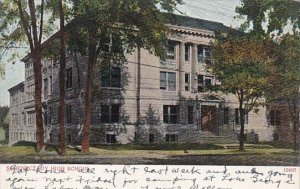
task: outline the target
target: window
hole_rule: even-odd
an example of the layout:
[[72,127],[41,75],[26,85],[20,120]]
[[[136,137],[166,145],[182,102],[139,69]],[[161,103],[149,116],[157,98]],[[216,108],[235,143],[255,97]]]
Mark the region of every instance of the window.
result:
[[190,46],[186,44],[185,47],[185,61],[189,61],[190,59]]
[[271,110],[270,115],[270,124],[273,126],[279,126],[280,124],[280,111],[276,110]]
[[72,121],[72,107],[69,103],[67,106],[66,104],[66,123],[71,123]]
[[44,121],[44,125],[47,125],[48,123],[48,118],[47,111],[45,111],[44,114],[44,119],[43,117]]
[[103,69],[103,71],[101,73],[101,87],[111,87],[120,88],[121,86],[121,69],[118,67],[112,67],[109,69]]
[[175,91],[176,89],[176,73],[169,72],[165,72],[161,71],[160,74],[160,89],[164,89],[170,91]]
[[213,85],[213,77],[211,76],[198,75],[198,92],[204,92],[204,88],[206,87],[209,87]]
[[43,87],[44,93],[44,98],[45,100],[48,99],[48,80],[46,77],[43,81],[44,85],[44,89]]
[[185,91],[189,91],[190,85],[190,74],[185,74]]
[[163,121],[164,123],[173,124],[177,124],[179,122],[178,119],[178,111],[179,113],[178,109],[179,109],[177,105],[164,105],[163,108]]
[[50,76],[49,79],[49,87],[50,85],[49,89],[49,93],[51,96],[52,92],[52,76]]
[[27,78],[33,76],[33,63],[31,62],[27,63],[25,65],[25,77]]
[[114,134],[106,134],[106,143],[111,144],[112,143],[116,143],[116,135]]
[[204,90],[203,82],[204,80],[204,76],[202,75],[198,75],[198,89],[197,87],[198,92],[203,92]]
[[198,59],[198,63],[207,62],[205,63],[210,63],[211,59],[211,50],[209,46],[202,45],[198,45],[197,55]]
[[188,124],[193,124],[194,122],[194,115],[193,117],[194,112],[193,111],[194,107],[192,106],[188,106]]
[[149,134],[149,143],[154,143],[154,134]]
[[66,71],[66,88],[69,89],[67,88],[72,88],[72,68],[68,68]]
[[210,63],[211,59],[211,51],[210,47],[206,46],[205,46],[203,50],[204,50],[204,59],[206,63]]
[[120,121],[120,105],[118,104],[115,104],[111,105],[102,105],[101,108],[101,123],[119,123]]
[[26,122],[27,118],[26,117],[26,112],[22,112],[22,118],[23,126],[26,126]]
[[223,109],[224,113],[223,111],[224,115],[224,124],[229,124],[229,108],[228,107],[224,107],[224,111]]
[[35,85],[33,84],[34,85],[29,85],[27,88],[27,93],[26,91],[27,95],[27,100],[29,101],[34,99],[35,89]]
[[166,134],[166,142],[178,142],[178,134]]
[[168,41],[167,52],[167,58],[170,59],[175,60],[176,58],[176,43],[173,41]]
[[[239,114],[240,116],[239,112],[239,108],[235,108],[235,123],[236,125],[240,125],[240,117]],[[247,125],[249,120],[248,117],[248,112],[245,112],[244,115],[244,124],[246,124]]]
[[49,120],[49,124],[52,124],[52,117],[53,111],[51,106],[49,109],[49,114],[48,118]]
[[104,53],[110,52],[110,48],[111,44],[110,45],[111,39],[110,41],[110,36],[104,33],[105,34],[101,35],[101,40],[100,38],[101,43],[101,47],[99,48],[101,48],[101,52]]
[[36,120],[35,116],[35,112],[34,111],[31,111],[27,112],[27,117],[26,115],[27,121],[27,125],[30,126],[34,126],[35,124],[35,118]]
[[71,144],[72,140],[72,135],[71,134],[67,134],[67,138],[68,144]]

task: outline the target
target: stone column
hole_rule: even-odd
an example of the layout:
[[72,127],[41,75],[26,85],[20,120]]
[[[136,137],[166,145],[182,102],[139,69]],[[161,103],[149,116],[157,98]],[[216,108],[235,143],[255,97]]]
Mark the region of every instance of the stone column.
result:
[[184,92],[184,82],[185,74],[184,70],[185,58],[185,45],[182,41],[179,46],[179,77],[178,75],[179,79],[179,96],[183,90]]
[[191,92],[193,92],[197,89],[196,84],[197,84],[197,80],[195,79],[197,79],[196,75],[197,73],[197,69],[196,71],[198,61],[197,52],[197,44],[193,44],[192,48],[192,52],[191,54],[192,58],[191,67]]

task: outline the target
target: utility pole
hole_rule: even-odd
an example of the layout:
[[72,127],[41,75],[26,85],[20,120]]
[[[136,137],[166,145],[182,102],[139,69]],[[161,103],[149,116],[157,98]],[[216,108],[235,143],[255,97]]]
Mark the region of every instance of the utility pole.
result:
[[137,83],[136,100],[136,130],[137,128],[136,142],[139,143],[140,127],[140,98],[141,90],[140,92],[141,82],[141,50],[139,46],[137,48],[138,59],[137,64]]

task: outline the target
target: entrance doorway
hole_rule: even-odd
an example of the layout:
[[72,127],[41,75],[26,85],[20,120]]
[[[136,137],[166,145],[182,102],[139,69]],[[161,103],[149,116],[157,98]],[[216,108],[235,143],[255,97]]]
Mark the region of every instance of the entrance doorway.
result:
[[218,121],[217,112],[217,108],[216,106],[202,105],[201,108],[201,119],[200,121],[202,122],[201,126],[201,130],[204,131],[211,132],[217,135],[218,135]]

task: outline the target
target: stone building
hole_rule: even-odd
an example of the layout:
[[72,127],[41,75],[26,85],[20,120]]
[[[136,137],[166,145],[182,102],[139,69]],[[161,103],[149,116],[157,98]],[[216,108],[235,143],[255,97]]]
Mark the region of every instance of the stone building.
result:
[[[205,66],[211,62],[210,42],[214,40],[216,31],[226,33],[228,28],[220,23],[177,15],[173,15],[169,18],[168,25],[173,33],[169,37],[167,49],[167,60],[164,61],[144,49],[127,54],[127,63],[122,65],[114,63],[96,68],[93,82],[93,106],[91,120],[91,143],[129,143],[133,142],[150,143],[175,142],[207,143],[232,143],[237,142],[237,136],[239,129],[239,120],[236,99],[231,95],[216,94],[208,90],[209,86],[219,83],[214,76],[206,72]],[[66,128],[66,137],[69,144],[79,143],[82,135],[82,130],[86,71],[85,62],[81,56],[74,56],[68,55],[66,69],[66,98],[65,102]],[[30,126],[32,122],[31,117],[34,113],[34,84],[31,58],[27,57],[23,59],[25,63],[25,81],[9,90],[13,99],[15,93],[22,93],[24,97],[20,105],[12,105],[10,115],[19,115],[18,125],[12,122],[10,128],[10,143],[22,140],[35,140],[34,128]],[[43,62],[43,92],[42,99],[45,131],[45,137],[48,142],[57,143],[59,139],[58,127],[59,85],[58,77],[59,69],[59,63],[46,58]],[[252,141],[268,141],[273,139],[273,128],[268,123],[265,108],[261,107],[258,113],[250,112],[246,117],[246,132]],[[107,43],[107,47],[100,53],[105,54],[111,47]],[[138,56],[142,58],[138,64]]]
[[294,106],[293,102],[290,101],[290,105],[286,99],[281,99],[269,104],[268,109],[269,112],[268,117],[269,123],[274,129],[273,140],[276,141],[285,142],[285,144],[292,144],[294,141],[294,134],[296,134],[297,143],[300,144],[300,131],[299,124],[294,131],[294,118],[296,119],[300,117],[300,107],[299,94],[296,99],[295,106]]

